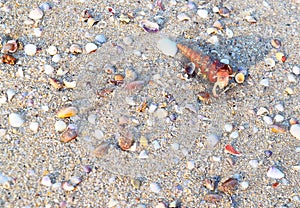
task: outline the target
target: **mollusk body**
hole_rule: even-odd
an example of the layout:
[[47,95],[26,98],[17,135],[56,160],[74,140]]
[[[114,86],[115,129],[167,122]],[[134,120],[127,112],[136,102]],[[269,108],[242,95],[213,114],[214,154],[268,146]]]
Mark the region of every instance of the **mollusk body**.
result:
[[197,52],[192,49],[187,47],[187,46],[181,44],[177,44],[177,46],[183,55],[189,59],[189,60],[195,64],[196,68],[198,68],[199,69],[201,74],[208,78],[208,79],[211,83],[215,83],[213,90],[213,95],[217,97],[216,89],[218,86],[221,90],[222,89],[228,85],[229,81],[229,79],[233,73],[232,68],[227,64],[222,63],[218,60],[212,60],[210,56],[204,55],[200,52]]

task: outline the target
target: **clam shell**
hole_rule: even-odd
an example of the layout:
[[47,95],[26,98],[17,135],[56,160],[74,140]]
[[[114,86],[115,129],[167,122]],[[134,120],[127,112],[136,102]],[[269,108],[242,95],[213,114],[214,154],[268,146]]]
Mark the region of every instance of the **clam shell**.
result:
[[71,106],[69,107],[65,107],[59,110],[56,116],[59,118],[67,118],[77,115],[78,111],[76,107]]
[[88,52],[88,54],[96,51],[97,49],[97,45],[93,43],[87,43],[85,46],[85,50],[87,54]]
[[271,41],[271,45],[275,48],[277,49],[281,47],[281,41],[277,39],[272,39]]
[[18,48],[18,44],[17,44],[16,40],[9,40],[3,47],[2,51],[0,52],[4,53],[8,53],[6,52],[12,53],[16,52]]
[[149,21],[150,20],[142,20],[140,24],[141,27],[147,32],[151,33],[155,33],[159,31],[159,25],[157,23]]
[[238,183],[237,179],[233,178],[229,178],[220,185],[219,184],[218,190],[219,190],[225,193],[229,194],[233,194],[233,193],[237,188]]
[[61,140],[59,141],[64,142],[66,143],[71,141],[77,137],[77,131],[75,126],[71,125],[69,125],[67,129],[61,134]]

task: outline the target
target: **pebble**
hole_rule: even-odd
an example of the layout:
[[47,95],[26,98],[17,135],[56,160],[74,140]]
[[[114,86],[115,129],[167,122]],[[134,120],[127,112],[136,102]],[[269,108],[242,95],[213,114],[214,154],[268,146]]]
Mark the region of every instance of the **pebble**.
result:
[[297,81],[297,79],[295,75],[291,73],[287,74],[287,77],[288,81],[292,83],[296,83]]
[[208,11],[204,9],[201,9],[197,10],[197,15],[202,18],[207,19],[208,17]]
[[30,11],[29,16],[30,19],[37,20],[42,19],[44,14],[42,10],[41,9],[37,7],[37,8],[34,9]]
[[126,36],[128,37],[124,37],[123,40],[124,44],[127,45],[132,45],[133,43],[134,42],[132,37]]
[[51,65],[45,64],[43,67],[44,73],[48,75],[53,75],[54,69]]
[[9,124],[13,127],[17,127],[15,128],[21,127],[24,123],[25,121],[23,117],[19,114],[15,113],[11,113],[9,116]]
[[207,42],[212,44],[217,45],[219,42],[218,36],[214,35],[210,37],[207,41]]
[[24,50],[26,54],[30,56],[34,56],[36,54],[37,50],[37,49],[36,45],[32,44],[27,44],[26,46],[25,44]]
[[60,62],[61,58],[60,54],[55,54],[54,56],[53,54],[52,61],[56,63]]
[[139,158],[142,159],[147,159],[149,157],[147,151],[146,150],[142,150],[139,155]]
[[42,35],[43,30],[40,28],[33,28],[33,35],[37,37],[41,37]]
[[283,172],[282,172],[277,168],[273,166],[269,168],[267,172],[267,176],[271,178],[278,179],[280,179],[284,177],[285,176]]
[[276,116],[275,114],[274,121],[276,122],[280,122],[284,121],[284,116],[283,116],[279,114],[277,114]]
[[295,137],[296,139],[300,140],[300,124],[295,124],[291,125],[290,131],[291,135]]
[[269,87],[269,80],[270,79],[266,78],[264,79],[263,79],[259,82],[260,84],[261,85],[265,87]]
[[6,92],[7,96],[7,100],[10,101],[11,101],[13,97],[14,97],[16,93],[15,90],[12,89],[8,89]]
[[99,34],[101,35],[97,35],[95,38],[96,43],[99,44],[103,44],[108,41],[107,40],[107,39],[105,35],[103,34]]
[[251,160],[250,159],[249,164],[252,168],[257,169],[258,168],[259,162],[257,160],[253,159],[254,160]]
[[88,54],[96,51],[97,49],[97,45],[93,43],[87,43],[85,46],[85,50],[87,54],[88,52]]
[[48,47],[47,52],[52,56],[56,55],[58,51],[56,46],[51,45],[51,46]]
[[30,130],[34,132],[35,133],[37,133],[39,128],[39,123],[37,122],[31,122],[29,126]]
[[260,116],[264,114],[270,113],[269,112],[266,108],[262,107],[260,107],[257,112],[256,114]]
[[242,190],[246,190],[249,186],[249,182],[244,181],[240,183],[241,188]]
[[67,118],[77,115],[78,111],[78,109],[76,107],[70,106],[69,107],[65,107],[61,109],[58,111],[56,116],[59,118]]
[[157,109],[154,113],[154,115],[155,117],[160,119],[165,118],[168,116],[168,111],[162,108]]
[[219,140],[218,136],[214,134],[209,134],[211,135],[208,135],[206,142],[206,146],[209,148],[213,148],[219,141]]
[[50,4],[51,3],[45,2],[41,4],[40,4],[39,8],[43,11],[48,11],[52,9],[52,8]]
[[225,32],[227,37],[230,38],[232,38],[234,34],[232,30],[227,28],[226,28]]
[[295,75],[299,75],[300,73],[300,67],[296,66],[293,66],[292,71]]
[[149,106],[148,112],[150,113],[154,113],[156,110],[158,106],[157,104],[153,103],[152,102]]
[[98,139],[102,139],[104,136],[103,130],[102,132],[100,129],[96,129],[94,133],[95,138]]
[[191,170],[195,168],[195,162],[191,160],[192,161],[188,161],[187,164],[187,169]]
[[152,143],[154,150],[157,150],[161,148],[161,146],[158,140],[154,140]]
[[67,125],[64,121],[60,120],[59,120],[55,122],[55,131],[59,132],[63,132],[67,127]]
[[263,118],[264,122],[268,125],[272,125],[273,123],[273,121],[271,117],[267,116],[263,116]]
[[239,136],[239,132],[237,131],[232,132],[229,136],[229,138],[233,139],[237,139]]
[[177,45],[176,47],[176,42],[173,41],[167,38],[163,38],[159,40],[158,40],[157,44],[157,48],[164,54],[168,56],[170,56],[174,57],[176,54],[178,50]]
[[52,186],[52,182],[49,176],[43,176],[41,180],[41,184],[48,187]]
[[275,107],[279,112],[283,112],[284,110],[284,106],[281,104],[276,104]]
[[271,68],[275,66],[275,62],[274,59],[270,58],[266,58],[265,60],[265,64]]
[[160,188],[159,184],[155,183],[151,183],[150,186],[150,190],[155,193],[159,193],[161,190],[161,186]]
[[268,158],[272,156],[272,154],[273,154],[271,150],[265,150],[264,152],[266,157]]

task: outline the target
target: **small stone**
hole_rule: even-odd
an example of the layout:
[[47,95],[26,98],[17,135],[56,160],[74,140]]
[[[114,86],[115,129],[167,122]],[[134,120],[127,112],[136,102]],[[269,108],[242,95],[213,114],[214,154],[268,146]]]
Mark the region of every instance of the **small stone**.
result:
[[300,124],[295,124],[291,125],[290,131],[291,135],[295,137],[296,139],[300,140]]
[[188,161],[187,164],[187,169],[191,170],[195,168],[195,162],[193,161]]
[[44,72],[44,73],[48,75],[52,75],[54,71],[54,68],[50,65],[46,64],[43,66]]
[[56,47],[56,46],[51,45],[51,46],[48,47],[47,52],[52,56],[56,55],[58,51]]
[[257,169],[259,164],[257,160],[253,159],[254,160],[250,160],[249,163],[249,164],[252,168]]
[[52,61],[56,63],[60,62],[61,58],[60,54],[55,54],[54,56],[53,54]]
[[25,121],[23,117],[19,114],[15,113],[11,113],[9,116],[9,124],[13,127],[17,127],[15,128],[21,127],[24,123]]
[[30,130],[34,132],[35,133],[37,133],[39,128],[39,123],[37,122],[31,122],[29,126]]
[[88,54],[96,51],[97,49],[97,45],[93,43],[87,43],[85,46],[85,50],[87,54],[88,52]]
[[42,19],[44,14],[42,10],[41,9],[37,7],[37,8],[34,9],[30,11],[29,16],[30,19],[37,20]]
[[6,135],[7,131],[6,129],[2,129],[1,127],[0,132],[0,137],[2,137]]
[[52,182],[49,176],[43,176],[41,180],[41,184],[48,187],[52,186]]
[[284,177],[285,176],[283,172],[282,172],[277,168],[273,166],[269,168],[267,172],[267,176],[271,178],[278,179],[280,179]]
[[142,150],[139,155],[140,160],[141,159],[145,159],[149,158],[148,154],[146,150]]
[[263,116],[263,118],[264,122],[268,125],[272,125],[273,123],[273,121],[271,117],[267,116]]
[[155,183],[151,183],[150,186],[150,190],[155,193],[159,193],[161,190],[161,186],[160,188],[159,184]]
[[300,73],[300,67],[296,66],[293,66],[292,71],[295,75],[299,75]]
[[27,44],[26,46],[25,44],[24,50],[26,54],[30,56],[34,56],[36,54],[37,50],[37,49],[36,45],[32,44]]
[[296,75],[295,75],[291,73],[290,72],[287,76],[288,81],[292,83],[296,83],[297,81]]
[[197,15],[202,18],[207,19],[208,17],[208,11],[204,9],[201,9],[197,10]]
[[95,38],[95,42],[98,44],[103,44],[108,41],[107,40],[107,39],[105,35],[103,34],[99,34],[101,35],[97,35]]
[[240,186],[242,190],[246,190],[249,186],[249,182],[244,181],[240,183]]
[[219,141],[219,140],[218,136],[214,134],[209,134],[211,135],[208,135],[206,142],[206,146],[209,148],[213,148]]
[[233,139],[237,139],[239,136],[239,132],[237,131],[232,132],[229,136],[229,138]]
[[214,6],[212,10],[214,13],[218,13],[219,12],[219,8],[215,6]]
[[234,34],[232,30],[227,28],[226,28],[225,32],[227,37],[230,38],[232,38]]
[[132,180],[131,178],[131,183],[134,188],[136,189],[140,189],[140,188],[142,184],[141,180],[140,180],[137,178],[133,178]]
[[133,43],[134,42],[132,37],[126,36],[128,37],[124,37],[123,40],[124,44],[127,45],[132,45]]
[[43,3],[39,6],[40,9],[44,11],[48,11],[52,9],[51,5],[49,4],[51,3],[45,2]]
[[174,57],[176,54],[178,50],[177,45],[176,47],[176,42],[173,41],[167,38],[163,38],[159,40],[158,40],[157,44],[157,48],[164,54],[168,56],[170,56]]
[[228,123],[227,122],[224,126],[224,130],[229,133],[230,132],[233,130],[233,125]]
[[95,138],[98,139],[102,139],[104,136],[103,130],[102,132],[100,129],[96,129],[94,133]]
[[274,121],[279,123],[280,122],[284,121],[284,116],[283,116],[279,114],[277,114],[276,116],[275,114]]
[[279,112],[283,112],[284,110],[284,106],[281,104],[276,104],[275,107]]
[[69,182],[66,181],[62,183],[62,189],[66,191],[72,191],[76,188]]
[[207,41],[207,42],[215,45],[219,44],[219,41],[218,36],[214,35],[210,37]]
[[161,146],[158,140],[154,140],[152,143],[154,150],[157,150],[161,148]]
[[108,152],[110,145],[108,142],[104,141],[102,141],[99,146],[98,146],[94,149],[93,154],[97,157],[101,157],[105,156]]
[[59,118],[67,118],[77,115],[78,111],[76,107],[71,106],[69,107],[65,107],[61,109],[58,111],[56,116]]
[[153,103],[152,102],[149,106],[148,112],[150,113],[154,113],[156,110],[158,106],[157,104]]
[[55,124],[55,131],[59,132],[63,132],[67,127],[67,125],[64,121],[60,120],[58,121],[56,121]]
[[168,115],[168,111],[162,108],[157,109],[154,113],[154,116],[159,119],[166,118]]
[[269,80],[270,79],[266,78],[264,79],[263,79],[259,82],[260,84],[261,85],[265,87],[269,87]]
[[37,37],[41,37],[42,36],[42,32],[43,32],[42,28],[33,28],[33,35]]

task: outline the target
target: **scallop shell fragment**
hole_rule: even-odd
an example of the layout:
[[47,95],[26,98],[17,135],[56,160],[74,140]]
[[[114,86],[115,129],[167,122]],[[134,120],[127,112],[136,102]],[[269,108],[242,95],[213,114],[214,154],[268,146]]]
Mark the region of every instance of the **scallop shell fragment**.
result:
[[219,190],[227,194],[231,194],[229,195],[233,194],[233,192],[237,189],[238,183],[237,179],[233,178],[229,178],[220,185],[219,184],[218,190]]
[[7,53],[13,53],[17,51],[18,47],[17,41],[15,40],[9,40],[3,47],[2,51],[0,52],[5,53],[9,52]]
[[67,118],[77,115],[78,111],[76,107],[71,106],[69,107],[65,107],[59,110],[56,116],[59,118]]
[[157,23],[149,21],[150,20],[142,20],[140,24],[141,27],[147,32],[151,33],[155,33],[159,31],[159,25]]

